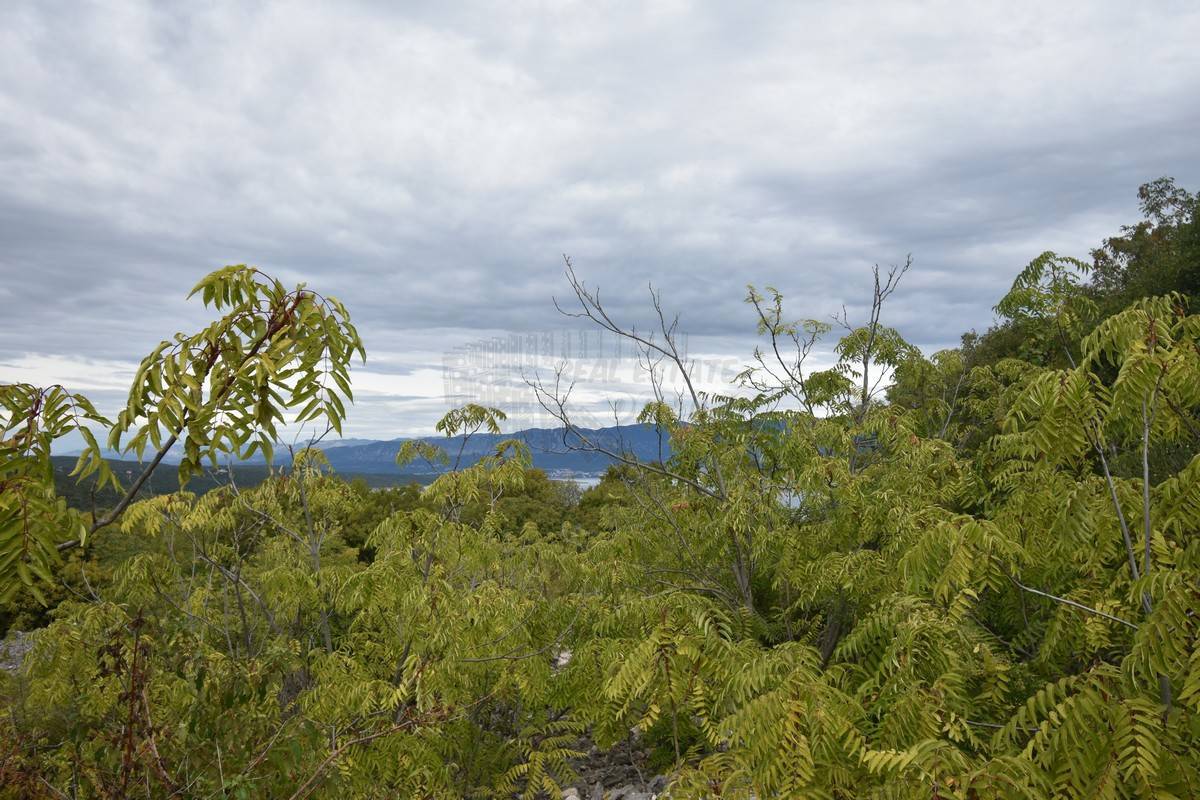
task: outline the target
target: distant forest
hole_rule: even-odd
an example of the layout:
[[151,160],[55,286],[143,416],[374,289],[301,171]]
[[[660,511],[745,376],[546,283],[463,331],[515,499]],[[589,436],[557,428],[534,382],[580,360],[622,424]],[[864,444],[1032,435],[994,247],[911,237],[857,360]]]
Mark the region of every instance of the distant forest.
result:
[[[100,485],[95,474],[79,481],[70,475],[78,462],[75,456],[51,456],[54,469],[56,491],[72,508],[87,511],[113,508],[124,493],[110,485]],[[232,467],[232,477],[229,467],[210,468],[190,478],[185,487],[187,491],[201,495],[213,489],[227,486],[232,482],[243,488],[251,488],[260,484],[272,473],[272,468],[258,464],[238,464]],[[436,478],[436,474],[414,473],[390,475],[371,473],[346,472],[342,476],[347,480],[358,481],[371,488],[397,487],[411,484],[426,485]],[[172,465],[168,464],[154,472],[136,495],[137,499],[146,499],[157,495],[172,494],[180,490],[178,475]],[[125,486],[145,469],[145,463],[106,459],[109,468]],[[273,467],[275,473],[287,473],[286,464]]]

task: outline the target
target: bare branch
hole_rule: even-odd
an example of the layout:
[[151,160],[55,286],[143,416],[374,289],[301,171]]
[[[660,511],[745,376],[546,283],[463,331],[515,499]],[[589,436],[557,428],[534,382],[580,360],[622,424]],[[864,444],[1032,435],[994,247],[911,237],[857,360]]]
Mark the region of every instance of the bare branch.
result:
[[1019,589],[1054,601],[1126,626],[1134,630],[1138,630],[1138,625],[1126,620],[1066,598],[1061,597],[1024,585],[1013,577],[1009,578]]
[[671,470],[659,464],[649,463],[598,443],[572,421],[566,408],[570,387],[565,394],[558,393],[561,382],[561,371],[556,371],[556,384],[553,391],[547,390],[536,375],[532,378],[522,376],[526,383],[534,391],[540,405],[562,425],[562,439],[564,447],[574,452],[593,452],[604,455],[617,462],[666,477],[687,485],[704,495],[715,498],[724,498],[724,491],[708,488],[694,479]]

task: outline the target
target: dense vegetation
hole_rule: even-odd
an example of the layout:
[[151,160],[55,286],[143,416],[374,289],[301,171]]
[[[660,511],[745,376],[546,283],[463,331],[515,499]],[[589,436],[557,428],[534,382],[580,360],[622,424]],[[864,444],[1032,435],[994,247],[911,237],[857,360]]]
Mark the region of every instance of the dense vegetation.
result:
[[[47,466],[52,439],[88,425],[110,431],[109,447],[155,452],[185,440],[184,480],[215,454],[270,449],[286,411],[338,429],[351,396],[348,363],[361,346],[344,308],[301,287],[292,292],[249,268],[225,268],[195,290],[224,317],[203,332],[166,341],[147,358],[115,425],[61,387],[3,386],[0,455],[0,576],[11,595],[52,593],[88,549],[120,540],[126,550],[110,575],[58,603],[19,671],[5,679],[0,777],[12,797],[554,797],[583,741],[610,748],[636,731],[672,778],[671,797],[1200,797],[1200,332],[1200,235],[1196,197],[1163,180],[1142,188],[1145,220],[1104,243],[1087,262],[1047,253],[1033,260],[997,305],[1000,325],[926,358],[883,321],[906,267],[878,273],[868,319],[841,322],[837,367],[812,371],[805,360],[838,325],[787,317],[778,292],[749,290],[764,345],[728,397],[691,393],[683,407],[658,400],[642,416],[670,431],[671,458],[646,464],[621,453],[602,485],[572,498],[529,467],[529,453],[516,441],[418,491],[366,492],[328,473],[317,451],[298,452],[292,471],[250,488],[174,493],[85,515],[58,499]],[[568,269],[579,315],[639,343],[652,363],[687,371],[668,315],[655,337],[622,328]],[[569,405],[551,380],[535,388],[574,448],[603,450],[572,424]],[[499,429],[500,411],[468,405],[443,420],[446,435]],[[111,478],[93,439],[78,472]]]
[[[182,487],[174,470],[165,467],[156,471],[141,487],[136,500],[145,499],[164,494],[172,494],[183,488],[198,495],[233,482],[242,487],[255,487],[270,476],[287,470],[286,465],[237,464],[207,470],[202,474],[194,476]],[[52,456],[51,460],[54,467],[56,492],[66,501],[68,506],[82,510],[109,509],[119,501],[124,493],[110,485],[99,486],[94,476],[79,481],[72,475],[78,459],[72,456]],[[427,485],[438,476],[426,473],[386,474],[339,471],[344,477],[358,485],[362,490],[399,488],[412,484]],[[107,459],[108,467],[113,473],[130,481],[145,468],[145,464],[133,461]]]

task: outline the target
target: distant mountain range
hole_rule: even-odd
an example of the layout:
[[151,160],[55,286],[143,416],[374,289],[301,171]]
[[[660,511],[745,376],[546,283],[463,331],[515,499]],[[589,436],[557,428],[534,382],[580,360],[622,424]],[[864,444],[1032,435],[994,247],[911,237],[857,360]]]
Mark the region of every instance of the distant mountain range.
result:
[[[552,474],[598,475],[614,462],[608,455],[572,450],[564,445],[562,429],[533,428],[506,434],[477,433],[469,437],[419,437],[415,440],[441,447],[450,458],[451,466],[457,458],[461,467],[469,466],[495,451],[500,442],[511,439],[523,441],[530,449],[534,466]],[[414,439],[398,438],[389,440],[341,439],[325,441],[318,444],[335,470],[342,473],[386,475],[419,475],[437,471],[422,459],[400,468],[394,460],[403,444]],[[670,454],[666,433],[652,425],[638,424],[584,430],[584,434],[596,444],[612,451],[626,453],[645,461],[665,460]],[[105,450],[104,458],[129,461],[130,455]],[[288,463],[288,452],[280,447],[276,452],[275,463]],[[170,452],[163,460],[168,463],[178,463],[179,455]],[[260,454],[244,463],[249,464],[265,464]]]

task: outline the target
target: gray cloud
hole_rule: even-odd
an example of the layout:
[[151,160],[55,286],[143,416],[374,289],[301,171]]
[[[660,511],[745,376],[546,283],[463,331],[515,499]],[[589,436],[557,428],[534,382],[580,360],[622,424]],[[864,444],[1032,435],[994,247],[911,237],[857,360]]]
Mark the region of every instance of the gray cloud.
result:
[[79,377],[54,358],[130,363],[175,329],[202,325],[204,312],[182,298],[201,274],[224,263],[249,262],[340,296],[355,314],[373,360],[352,436],[419,431],[436,417],[437,372],[444,351],[508,330],[537,331],[571,324],[555,314],[549,298],[564,291],[560,254],[565,252],[625,319],[647,320],[646,283],[654,281],[690,331],[718,353],[747,353],[754,326],[741,300],[746,282],[780,287],[797,316],[821,316],[862,301],[870,266],[914,255],[916,266],[891,308],[891,321],[924,347],[951,345],[961,330],[988,325],[991,307],[1019,268],[1045,248],[1081,255],[1136,216],[1135,186],[1165,173],[1194,189],[1199,183],[1200,9],[1189,3],[875,4],[805,7],[783,2],[740,7],[719,3],[394,4],[225,3],[176,5],[15,0],[0,10],[0,297],[5,312],[0,351],[0,379],[31,375],[30,360],[42,359],[41,377]]

